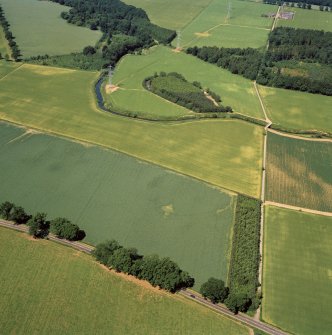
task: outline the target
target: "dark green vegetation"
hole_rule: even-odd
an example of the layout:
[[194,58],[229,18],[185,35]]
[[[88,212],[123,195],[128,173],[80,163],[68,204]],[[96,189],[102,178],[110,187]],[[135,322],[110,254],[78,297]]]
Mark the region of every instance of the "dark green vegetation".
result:
[[268,149],[267,154],[267,200],[280,203],[323,211],[332,212],[332,205],[331,201],[332,191],[332,175],[331,171],[332,163],[332,142],[309,141],[282,136],[269,132],[267,145]]
[[110,63],[114,65],[122,56],[135,50],[150,47],[156,43],[156,41],[167,44],[171,42],[176,35],[174,31],[160,27],[151,23],[145,11],[136,7],[127,5],[121,1],[117,0],[100,0],[97,2],[93,0],[51,0],[51,1],[72,7],[68,12],[63,12],[61,15],[67,22],[75,25],[88,27],[93,30],[101,30],[104,34],[102,40],[103,44],[102,51],[102,56]]
[[[5,16],[4,12],[1,6],[0,4],[0,27],[1,25],[4,32],[4,35],[6,39],[11,50],[11,57],[16,61],[20,60],[21,54],[21,53],[17,44],[15,40],[15,38],[10,30],[10,25],[6,19]],[[8,54],[4,55],[0,55],[0,59],[3,57],[9,59]]]
[[[297,29],[286,27],[279,27],[270,33],[269,38],[269,48],[265,56],[264,65],[261,69],[257,78],[257,82],[264,85],[322,94],[327,95],[332,95],[332,33],[306,29]],[[286,61],[292,61],[291,66],[284,63]],[[321,67],[326,74],[323,76],[319,75],[322,72]]]
[[195,277],[197,288],[210,277],[227,278],[230,243],[230,235],[233,219],[235,196],[229,194],[188,177],[184,177],[154,165],[148,164],[123,154],[93,146],[86,146],[66,140],[41,134],[37,134],[4,124],[0,124],[1,187],[0,202],[8,200],[21,205],[30,213],[46,212],[50,218],[65,217],[86,231],[86,241],[95,244],[113,238],[126,246],[135,246],[144,254],[157,254],[163,257],[169,257]]
[[204,90],[199,82],[190,83],[180,74],[173,72],[168,74],[161,72],[158,76],[157,72],[154,76],[146,77],[143,82],[143,86],[150,91],[166,99],[189,109],[195,112],[205,113],[214,112],[232,112],[232,108],[229,106],[224,107],[220,105],[221,100],[220,96],[208,89]]
[[259,50],[251,48],[242,49],[240,48],[227,48],[209,47],[205,47],[199,48],[195,46],[187,49],[186,52],[203,60],[210,63],[215,64],[220,67],[224,68],[235,74],[238,74],[252,80],[256,79],[257,74],[259,70],[262,60],[262,54]]
[[26,213],[22,206],[16,206],[16,205],[8,201],[6,201],[0,204],[0,218],[4,218],[3,219],[12,221],[17,224],[23,224],[27,223],[31,216]]
[[140,255],[135,248],[125,248],[116,241],[112,240],[97,245],[93,253],[97,261],[118,272],[122,272],[136,277],[139,279],[148,281],[151,285],[155,287],[157,286],[173,293],[183,288],[193,287],[194,283],[194,278],[190,277],[188,273],[180,269],[178,265],[168,258],[162,258],[160,259],[158,255],[144,256]]
[[46,240],[33,241],[24,234],[0,227],[0,321],[2,334],[52,334],[56,335],[73,334],[89,334],[138,335],[157,334],[161,335],[180,334],[188,334],[249,335],[249,329],[198,304],[180,296],[175,296],[152,287],[148,283],[142,284],[131,277],[104,270],[91,256]]
[[234,229],[233,230],[233,240],[229,274],[228,278],[230,293],[225,302],[226,306],[231,310],[235,312],[239,311],[256,310],[260,303],[260,298],[257,296],[256,291],[259,284],[258,279],[258,274],[260,257],[259,250],[261,205],[259,200],[239,195],[237,200]]
[[214,303],[224,302],[228,295],[229,291],[228,287],[225,287],[225,283],[221,279],[217,279],[213,277],[209,278],[207,282],[203,283],[200,289],[200,292],[204,298],[208,298],[209,299]]
[[271,206],[267,206],[264,230],[263,284],[262,319],[283,329],[291,334],[304,335],[330,335],[332,327],[332,246],[331,242],[332,236],[332,217],[311,214]]
[[[331,10],[332,6],[332,0],[301,0],[300,2],[297,0],[289,0],[285,3],[297,4],[298,6],[299,7],[304,8],[311,9],[311,6],[309,8],[308,5],[315,5],[325,8],[324,7],[330,8]],[[282,1],[278,0],[263,0],[264,3],[269,4],[274,4],[282,5],[283,3]]]

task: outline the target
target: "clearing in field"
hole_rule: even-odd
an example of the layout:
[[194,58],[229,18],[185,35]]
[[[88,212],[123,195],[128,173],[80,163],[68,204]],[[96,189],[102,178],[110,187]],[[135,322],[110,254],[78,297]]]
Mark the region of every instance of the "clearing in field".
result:
[[119,108],[137,112],[141,115],[148,115],[164,117],[171,116],[180,116],[193,114],[187,109],[179,106],[151,93],[144,89],[142,83],[145,78],[162,71],[169,72],[177,72],[184,76],[190,82],[196,81],[200,82],[204,89],[210,88],[214,92],[220,95],[223,105],[231,106],[235,112],[259,118],[265,118],[255,92],[254,87],[251,81],[240,76],[232,74],[228,71],[181,52],[179,53],[172,52],[170,48],[160,46],[151,49],[144,55],[127,55],[120,62],[116,68],[113,81],[121,89],[114,93],[105,97],[108,102]]
[[332,31],[332,19],[331,14],[332,13],[318,10],[311,10],[293,7],[285,7],[283,11],[290,11],[295,12],[295,17],[291,20],[277,20],[277,26],[284,26],[296,28],[317,30]]
[[203,10],[208,6],[211,0],[194,0],[196,1],[188,0],[152,0],[124,0],[125,3],[131,5],[144,9],[147,13],[150,19],[153,23],[166,28],[176,30],[180,29],[184,27],[188,24]]
[[182,334],[200,334],[205,333],[225,335],[249,335],[249,328],[221,316],[206,308],[179,296],[165,293],[146,285],[140,285],[105,269],[91,259],[92,257],[49,241],[34,241],[21,233],[0,228],[0,297],[0,323],[3,334],[37,333],[51,334],[88,334],[95,333],[104,334],[168,334],[176,332]]
[[93,45],[100,39],[102,35],[100,31],[93,31],[89,29],[69,24],[59,16],[61,12],[69,10],[69,8],[58,4],[47,1],[27,0],[0,0],[7,19],[11,26],[11,30],[16,39],[19,48],[24,58],[40,55],[59,55],[74,52],[80,52],[86,45]]
[[[263,47],[266,43],[269,31],[272,25],[273,19],[260,16],[261,15],[276,8],[272,6],[256,2],[243,1],[235,0],[230,2],[222,0],[213,0],[208,7],[201,12],[181,33],[181,47],[200,46],[237,47],[251,47],[256,48]],[[177,41],[173,41],[174,46]]]
[[331,111],[332,97],[318,94],[314,94],[278,88],[267,87],[258,85],[258,88],[270,118],[273,122],[288,128],[300,130],[316,130],[328,132],[332,132],[332,115]]
[[332,237],[332,218],[272,207],[267,207],[264,235],[263,296],[262,314],[263,320],[295,334],[308,335],[316,334],[325,335],[331,334],[332,322],[332,249],[331,241]]
[[270,131],[268,134],[267,153],[267,200],[284,204],[312,209],[321,211],[332,212],[332,204],[331,200],[332,196],[332,142],[324,142],[303,140],[281,136]]
[[114,238],[127,247],[137,247],[142,254],[156,254],[172,258],[196,279],[196,289],[211,276],[226,280],[227,276],[230,248],[229,243],[232,226],[235,196],[196,180],[176,174],[154,165],[144,163],[126,155],[94,146],[88,147],[66,140],[42,134],[34,134],[23,129],[0,123],[1,189],[0,202],[9,200],[22,205],[30,212],[45,211],[52,218],[60,216],[67,217],[84,229],[87,234],[86,241],[94,244]]
[[[219,186],[246,194],[259,197],[260,185],[262,146],[263,133],[261,127],[244,122],[236,121],[213,120],[166,124],[158,122],[144,122],[129,118],[120,117],[101,111],[97,109],[93,89],[93,85],[97,78],[98,74],[94,72],[67,70],[61,69],[57,72],[55,68],[24,64],[18,69],[12,72],[0,81],[0,118],[30,127],[109,147],[174,170],[178,172],[198,178]],[[46,75],[53,68],[55,73]],[[18,85],[23,88],[18,90]]]
[[11,50],[5,37],[5,35],[2,26],[0,26],[0,53],[3,59],[7,54],[11,59]]

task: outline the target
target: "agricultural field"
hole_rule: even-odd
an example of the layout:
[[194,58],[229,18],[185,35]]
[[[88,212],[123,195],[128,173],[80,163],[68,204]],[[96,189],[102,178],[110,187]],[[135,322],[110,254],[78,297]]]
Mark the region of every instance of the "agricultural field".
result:
[[[169,115],[182,116],[185,110],[187,115],[189,111],[155,96],[143,88],[142,83],[145,78],[152,75],[156,72],[177,72],[181,74],[190,82],[196,81],[200,82],[205,89],[209,88],[214,92],[221,96],[222,104],[231,106],[235,112],[258,118],[264,118],[262,110],[253,85],[251,81],[240,76],[232,74],[228,71],[198,59],[196,57],[182,53],[173,52],[170,48],[162,47],[156,47],[151,49],[144,55],[139,56],[133,55],[127,55],[120,62],[116,68],[113,81],[120,89],[105,97],[105,100],[113,104],[119,108],[133,110],[142,114],[158,115],[162,116]],[[137,105],[134,103],[141,98],[141,103]]]
[[156,24],[163,27],[170,29],[176,30],[181,29],[187,25],[196,17],[210,4],[211,0],[197,0],[193,2],[192,0],[180,0],[182,1],[174,0],[124,0],[125,3],[131,5],[144,9],[147,13],[151,21]]
[[[229,11],[229,2],[220,0],[213,0],[208,7],[204,10],[189,24],[184,29],[181,34],[181,47],[200,46],[237,47],[248,47],[259,48],[265,46],[267,39],[273,20],[270,18],[261,17],[262,14],[276,10],[277,6],[266,5],[261,3],[236,0],[231,2],[230,14]],[[173,41],[173,45],[176,45],[177,41]]]
[[328,212],[332,212],[332,205],[331,201],[332,191],[332,142],[324,142],[303,140],[288,137],[269,132],[267,146],[267,191],[266,196],[269,201]]
[[321,216],[267,206],[266,211],[266,218],[264,232],[263,285],[263,295],[262,316],[264,321],[271,323],[293,334],[310,335],[315,334],[330,335],[332,327],[332,287],[331,283],[332,273],[332,248],[331,244],[332,234],[332,217]]
[[[99,74],[92,72],[71,70],[24,64],[18,69],[12,72],[0,81],[0,115],[1,119],[80,140],[112,148],[142,159],[206,181],[221,187],[258,197],[260,193],[260,184],[263,138],[263,129],[258,126],[240,121],[210,120],[168,124],[155,122],[144,122],[130,118],[120,117],[98,110],[92,87]],[[18,89],[19,84],[23,89]]]
[[290,11],[295,12],[295,17],[291,20],[277,20],[277,26],[284,26],[296,28],[307,29],[321,30],[328,31],[332,31],[332,19],[331,14],[332,13],[318,10],[311,9],[313,10],[304,9],[293,7],[285,7],[283,11]]
[[48,1],[26,0],[1,0],[1,4],[8,22],[11,24],[11,30],[14,36],[24,58],[40,55],[58,55],[81,51],[86,45],[93,45],[100,39],[102,35],[100,31],[93,31],[89,29],[69,24],[60,17],[60,13],[69,9],[69,8]]
[[3,58],[4,58],[6,54],[10,57],[11,55],[11,51],[9,46],[5,37],[5,35],[2,27],[0,25],[0,53],[2,57]]
[[288,128],[300,130],[316,130],[328,132],[332,132],[332,113],[330,112],[332,101],[332,97],[322,95],[270,87],[262,86],[258,86],[261,95],[269,117],[273,122]]
[[249,335],[250,329],[219,315],[208,309],[177,295],[172,295],[153,288],[146,284],[139,284],[135,281],[106,270],[92,260],[92,257],[49,241],[34,241],[21,233],[0,228],[0,293],[2,298],[0,302],[1,312],[0,316],[1,332],[5,334],[35,333],[52,334],[89,334],[94,333],[103,334],[107,333],[116,334],[200,334],[205,333],[227,335]]
[[10,62],[0,60],[0,80],[8,74],[17,68],[21,65],[20,63]]
[[[0,182],[1,186],[0,203],[9,200],[21,205],[32,213],[43,211],[49,214],[50,218],[61,216],[67,217],[86,231],[86,241],[95,244],[114,238],[126,247],[137,247],[142,254],[157,254],[170,257],[196,278],[197,287],[212,276],[226,280],[228,271],[230,234],[232,227],[235,196],[193,179],[176,174],[154,165],[144,163],[126,155],[92,146],[88,147],[66,140],[46,135],[35,133],[1,123],[0,128],[0,156],[2,157]],[[22,178],[26,174],[30,178]]]

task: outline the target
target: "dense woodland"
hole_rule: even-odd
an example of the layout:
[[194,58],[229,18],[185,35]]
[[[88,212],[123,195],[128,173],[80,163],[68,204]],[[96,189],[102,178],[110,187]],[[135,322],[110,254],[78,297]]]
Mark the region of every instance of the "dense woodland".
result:
[[229,285],[230,293],[225,302],[226,306],[234,312],[252,310],[256,310],[260,303],[260,297],[257,296],[258,278],[260,255],[259,251],[261,204],[259,200],[239,195],[237,201],[232,246],[231,258],[229,274]]
[[130,52],[144,48],[148,48],[157,43],[169,44],[177,34],[173,31],[151,23],[145,11],[130,5],[125,4],[119,0],[50,0],[61,4],[72,7],[68,12],[64,12],[60,15],[68,22],[80,26],[86,26],[93,30],[99,29],[103,32],[102,49],[102,57],[113,65],[124,55]]
[[281,5],[285,4],[287,5],[291,4],[293,7],[295,4],[299,5],[298,7],[304,8],[302,4],[306,5],[307,10],[312,8],[310,6],[308,9],[307,5],[316,5],[320,7],[320,10],[331,10],[332,6],[332,0],[300,0],[302,1],[294,0],[287,0],[286,2],[279,0],[263,0],[263,3],[268,4],[277,5]]
[[[4,15],[4,11],[0,5],[0,27],[1,25],[4,31],[5,37],[7,39],[9,47],[11,48],[11,56],[15,61],[19,61],[21,57],[21,53],[17,44],[15,40],[15,38],[10,30],[10,25],[6,19]],[[0,59],[4,57],[7,61],[8,60],[10,55],[1,55],[0,53]]]
[[194,284],[194,279],[186,272],[180,269],[178,265],[168,258],[160,258],[156,255],[144,256],[140,255],[135,248],[125,248],[116,241],[112,240],[97,245],[93,253],[93,254],[97,261],[118,272],[122,272],[137,277],[138,279],[147,280],[151,285],[156,286],[171,292],[175,292],[181,288],[192,287]]
[[[230,106],[223,107],[225,106],[219,105],[221,101],[220,96],[213,92],[208,88],[204,91],[200,83],[198,82],[189,83],[182,75],[174,72],[169,73],[161,72],[160,74],[154,73],[156,75],[145,78],[143,82],[143,86],[150,91],[170,101],[196,112],[203,113],[233,112]],[[217,105],[211,100],[213,99],[218,105]],[[210,96],[210,99],[206,96]]]

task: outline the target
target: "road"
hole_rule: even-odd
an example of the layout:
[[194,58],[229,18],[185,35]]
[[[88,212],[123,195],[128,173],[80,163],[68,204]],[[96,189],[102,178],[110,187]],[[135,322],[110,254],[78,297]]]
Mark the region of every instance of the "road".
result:
[[180,290],[179,294],[199,303],[204,305],[213,310],[221,314],[226,315],[230,318],[260,330],[272,335],[286,335],[289,334],[277,328],[259,321],[255,320],[248,316],[241,314],[234,315],[233,313],[223,306],[214,304],[197,295],[193,292],[188,291],[184,290]]

